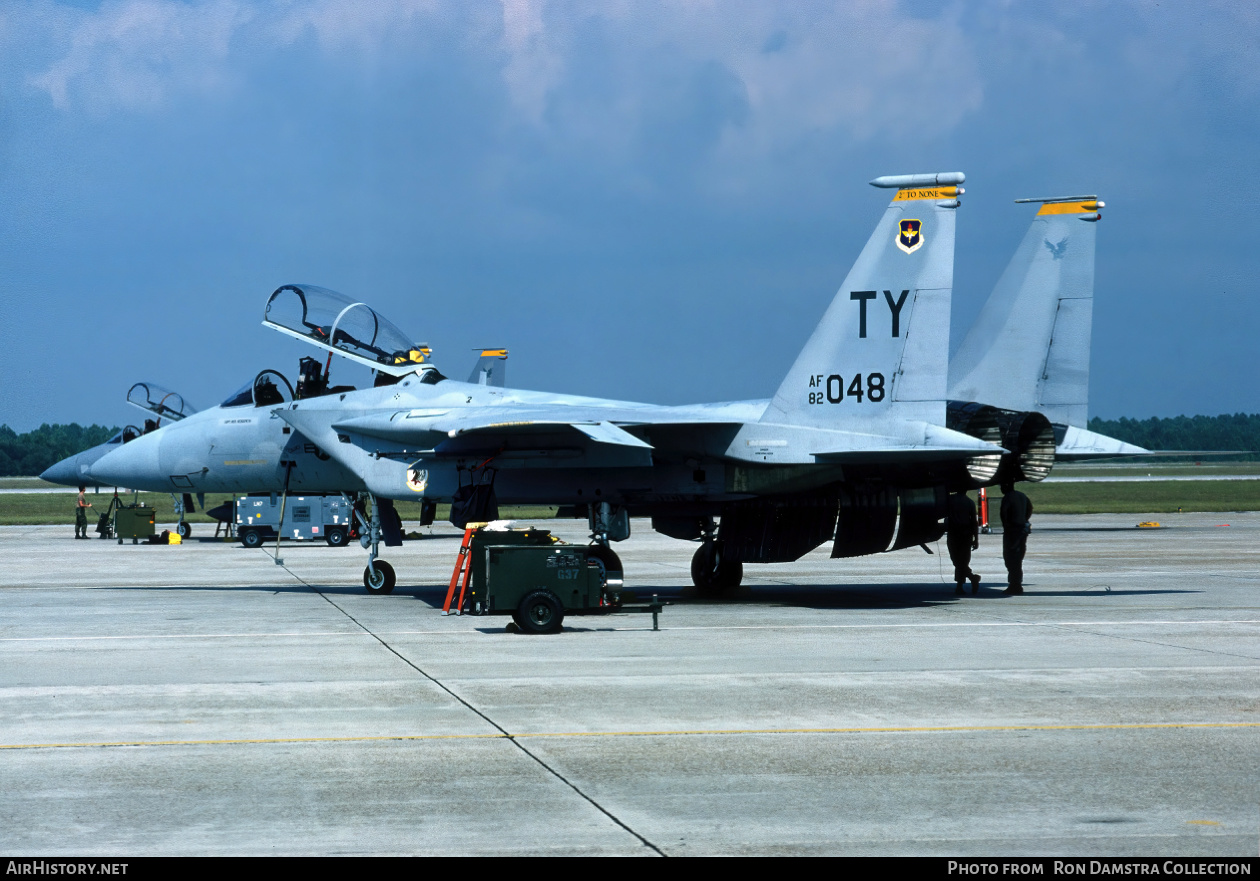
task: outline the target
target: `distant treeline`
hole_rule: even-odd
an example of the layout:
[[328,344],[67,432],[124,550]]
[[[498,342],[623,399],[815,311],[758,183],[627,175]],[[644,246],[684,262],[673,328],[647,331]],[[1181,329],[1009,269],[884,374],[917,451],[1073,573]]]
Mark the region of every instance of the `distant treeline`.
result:
[[20,435],[6,425],[0,425],[0,477],[15,476],[35,476],[62,459],[83,451],[106,441],[118,432],[120,428],[95,425],[85,427],[74,423],[67,425],[55,425],[45,424],[34,430]]
[[[1156,417],[1144,420],[1125,418],[1114,420],[1090,419],[1087,426],[1089,430],[1152,450],[1188,450],[1211,451],[1236,450],[1260,451],[1260,414],[1237,413],[1231,415],[1160,418]],[[1242,456],[1243,460],[1254,460],[1257,456]]]
[[[1089,430],[1153,450],[1260,450],[1260,414],[1240,414],[1231,415],[1136,419],[1124,418],[1115,420],[1089,419]],[[68,425],[43,425],[28,433],[18,434],[6,425],[0,425],[0,476],[35,476],[56,462],[108,440],[120,428],[95,425],[85,427],[72,422]],[[1257,456],[1240,457],[1253,460]]]

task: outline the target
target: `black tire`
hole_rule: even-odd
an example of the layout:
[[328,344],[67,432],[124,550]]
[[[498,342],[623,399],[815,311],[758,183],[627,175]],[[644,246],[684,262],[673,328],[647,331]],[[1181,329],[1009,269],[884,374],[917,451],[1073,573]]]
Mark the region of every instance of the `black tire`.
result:
[[538,634],[554,633],[561,631],[564,614],[563,607],[558,598],[550,590],[535,590],[525,596],[518,607],[515,619],[522,630],[527,633]]
[[382,560],[377,560],[374,564],[365,568],[363,578],[364,586],[369,593],[386,595],[391,593],[394,589],[396,581],[395,573],[391,565]]
[[177,526],[177,532],[182,539],[189,539],[192,533],[191,525],[187,522],[181,521]]
[[239,531],[239,538],[244,547],[253,549],[260,548],[263,543],[263,538],[261,532],[256,529],[250,528]]
[[718,552],[716,544],[703,543],[692,557],[691,572],[693,582],[702,595],[715,595],[726,589],[737,587],[742,581],[743,568],[741,562],[722,559],[713,559]]
[[347,545],[347,538],[346,531],[341,528],[332,528],[327,531],[326,536],[326,541],[329,546],[336,547],[341,547]]

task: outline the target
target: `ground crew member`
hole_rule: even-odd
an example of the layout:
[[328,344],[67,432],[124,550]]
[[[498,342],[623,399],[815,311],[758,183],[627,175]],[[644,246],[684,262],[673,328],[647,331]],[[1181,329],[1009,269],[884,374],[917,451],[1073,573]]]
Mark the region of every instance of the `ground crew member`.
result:
[[960,595],[964,593],[963,583],[970,579],[972,594],[977,593],[981,577],[970,569],[971,552],[978,548],[978,537],[979,533],[975,504],[965,492],[951,494],[948,501],[947,532],[947,546],[949,555],[954,567],[954,577],[956,584],[955,594]]
[[78,494],[76,504],[76,512],[75,535],[75,539],[88,539],[87,528],[88,523],[87,516],[87,509],[93,506],[85,501],[85,486],[81,485],[78,488]]
[[1003,528],[1003,559],[1008,572],[1008,586],[1005,593],[1012,595],[1023,593],[1023,574],[1022,565],[1026,550],[1027,537],[1031,530],[1029,519],[1033,509],[1032,503],[1025,494],[1014,489],[1014,483],[1008,480],[1001,485],[1003,496],[1000,508],[1000,517]]

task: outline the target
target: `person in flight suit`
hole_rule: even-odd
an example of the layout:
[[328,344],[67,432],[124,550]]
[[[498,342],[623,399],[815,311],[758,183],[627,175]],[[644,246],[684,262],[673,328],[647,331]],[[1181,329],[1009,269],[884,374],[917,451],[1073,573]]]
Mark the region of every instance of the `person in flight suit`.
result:
[[87,528],[88,524],[87,509],[93,506],[85,501],[85,486],[82,485],[78,487],[78,494],[76,502],[76,511],[75,534],[75,539],[88,539]]
[[1023,594],[1023,572],[1022,565],[1026,550],[1027,538],[1031,530],[1029,520],[1033,507],[1031,502],[1025,494],[1014,489],[1013,482],[1008,480],[1002,484],[1003,495],[1000,508],[1000,517],[1003,529],[1003,556],[1005,565],[1008,571],[1008,586],[1005,592],[1010,595]]
[[976,594],[981,577],[970,569],[971,552],[978,548],[979,531],[975,504],[965,492],[951,494],[948,501],[947,530],[947,546],[950,558],[954,566],[954,577],[956,584],[955,594],[964,595],[964,581],[971,580],[971,593]]

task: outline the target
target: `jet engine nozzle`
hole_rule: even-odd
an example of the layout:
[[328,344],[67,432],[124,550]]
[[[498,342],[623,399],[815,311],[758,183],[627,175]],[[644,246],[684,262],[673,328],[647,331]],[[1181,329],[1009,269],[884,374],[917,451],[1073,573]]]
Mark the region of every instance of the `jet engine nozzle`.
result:
[[998,445],[1011,452],[1001,456],[982,456],[968,461],[968,472],[978,486],[1001,484],[1008,480],[1038,482],[1048,476],[1054,465],[1056,446],[1053,426],[1043,414],[1032,411],[1013,411],[973,402],[949,401],[947,407],[947,427]]

